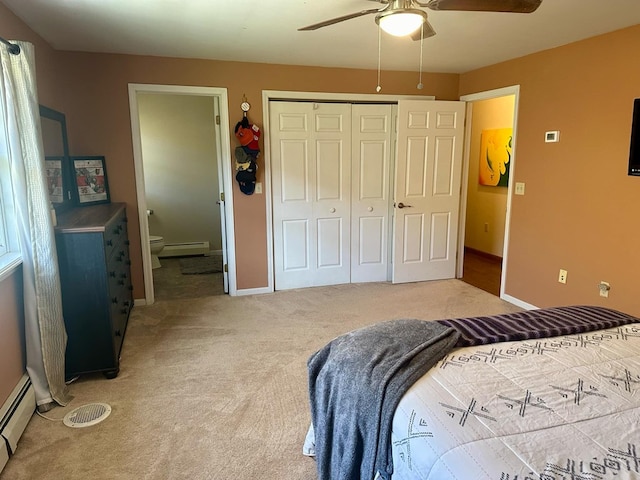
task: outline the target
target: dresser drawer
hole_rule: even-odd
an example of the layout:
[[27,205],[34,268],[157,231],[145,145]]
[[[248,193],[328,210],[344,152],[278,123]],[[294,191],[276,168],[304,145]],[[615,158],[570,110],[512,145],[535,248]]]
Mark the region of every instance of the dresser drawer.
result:
[[117,248],[128,242],[126,217],[123,211],[119,216],[114,219],[114,221],[105,226],[104,237],[105,258],[109,258]]

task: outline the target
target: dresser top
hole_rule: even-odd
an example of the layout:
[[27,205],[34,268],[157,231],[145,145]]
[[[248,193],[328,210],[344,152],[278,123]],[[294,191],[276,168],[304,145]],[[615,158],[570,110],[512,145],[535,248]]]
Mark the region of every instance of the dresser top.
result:
[[111,203],[91,206],[77,207],[64,212],[58,216],[55,232],[58,233],[104,232],[106,227],[126,208],[126,203]]

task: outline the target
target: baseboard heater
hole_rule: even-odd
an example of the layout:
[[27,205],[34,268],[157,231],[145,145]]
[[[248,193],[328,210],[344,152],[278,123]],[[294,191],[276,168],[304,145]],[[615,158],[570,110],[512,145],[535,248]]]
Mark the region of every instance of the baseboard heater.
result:
[[190,256],[188,255],[203,255],[209,253],[209,241],[204,242],[193,242],[181,243],[165,244],[165,246],[158,256],[161,257]]
[[1,472],[11,456],[16,450],[18,442],[36,408],[35,392],[28,375],[24,374],[21,379],[0,409],[0,434],[2,438],[2,445],[0,445],[0,472]]

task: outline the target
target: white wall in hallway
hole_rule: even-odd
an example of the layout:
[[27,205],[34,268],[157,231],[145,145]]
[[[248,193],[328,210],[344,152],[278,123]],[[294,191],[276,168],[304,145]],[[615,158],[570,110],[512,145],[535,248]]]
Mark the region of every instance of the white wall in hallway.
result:
[[149,218],[149,235],[162,235],[167,244],[188,242],[209,241],[211,250],[221,250],[220,212],[216,202],[219,197],[219,187],[214,125],[214,98],[208,96],[157,94],[138,94],[138,102],[147,207],[155,212]]

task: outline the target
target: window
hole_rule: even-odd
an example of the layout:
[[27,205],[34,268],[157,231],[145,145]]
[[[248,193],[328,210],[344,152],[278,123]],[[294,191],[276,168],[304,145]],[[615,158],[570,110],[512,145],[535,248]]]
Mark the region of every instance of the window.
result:
[[4,115],[0,115],[0,133],[4,141],[0,142],[0,281],[10,274],[21,261],[19,245],[14,201],[7,147],[8,142],[4,120]]
[[5,216],[3,212],[4,207],[3,206],[1,188],[0,190],[0,257],[4,256],[8,252],[7,241],[7,229],[5,223]]

